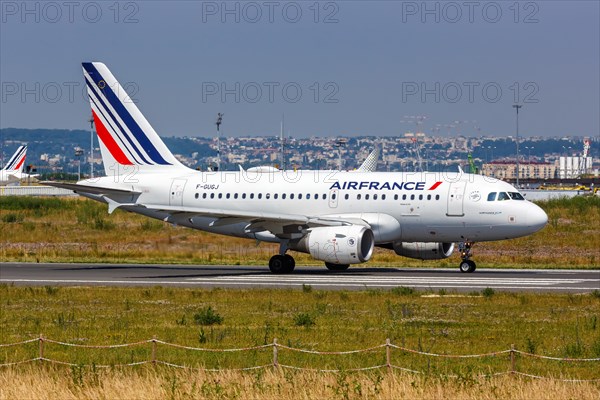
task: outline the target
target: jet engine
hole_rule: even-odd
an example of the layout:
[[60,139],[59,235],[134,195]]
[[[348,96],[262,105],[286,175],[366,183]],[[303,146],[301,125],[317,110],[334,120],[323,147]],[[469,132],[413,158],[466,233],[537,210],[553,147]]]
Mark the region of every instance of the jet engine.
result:
[[452,255],[454,248],[454,243],[424,242],[402,242],[398,241],[392,243],[392,247],[396,254],[405,257],[424,260],[435,260],[447,258]]
[[375,242],[372,230],[364,226],[356,225],[351,226],[329,227],[320,227],[311,229],[305,236],[296,242],[291,242],[288,248],[298,251],[308,253],[315,259],[335,264],[356,264],[368,261],[372,256]]

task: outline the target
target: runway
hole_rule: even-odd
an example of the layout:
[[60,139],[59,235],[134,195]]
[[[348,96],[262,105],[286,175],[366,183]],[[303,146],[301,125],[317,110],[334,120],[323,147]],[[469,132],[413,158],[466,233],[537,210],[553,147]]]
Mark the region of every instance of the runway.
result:
[[390,289],[403,286],[422,290],[468,292],[490,288],[500,291],[556,292],[584,293],[600,289],[600,270],[528,270],[480,269],[471,274],[464,274],[455,269],[373,268],[354,267],[342,273],[329,271],[322,267],[297,267],[292,275],[273,275],[266,266],[229,266],[207,265],[194,266],[176,265],[88,264],[48,264],[0,263],[0,283],[23,285],[117,286],[168,286],[214,288],[299,288],[306,284],[316,289],[341,290]]

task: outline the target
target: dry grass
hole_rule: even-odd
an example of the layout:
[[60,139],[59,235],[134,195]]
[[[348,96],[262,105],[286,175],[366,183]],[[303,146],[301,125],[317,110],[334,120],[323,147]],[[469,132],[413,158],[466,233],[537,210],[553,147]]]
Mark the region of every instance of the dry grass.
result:
[[[562,358],[600,358],[600,293],[577,295],[498,293],[427,297],[406,288],[390,291],[338,292],[318,291],[307,286],[302,290],[249,290],[100,287],[94,289],[70,287],[28,287],[0,285],[0,343],[13,343],[38,337],[40,333],[49,339],[84,345],[112,345],[148,340],[154,336],[167,342],[196,347],[219,349],[237,348],[271,344],[276,337],[283,346],[322,351],[340,351],[370,348],[384,343],[387,338],[397,345],[428,352],[443,354],[481,354],[509,349],[513,343],[517,349],[537,354]],[[423,372],[433,376],[501,373],[509,370],[511,365],[508,353],[493,357],[453,359],[416,355],[393,349],[390,360],[393,365]],[[226,353],[182,350],[158,344],[156,351],[156,359],[176,364],[210,368],[241,368],[272,364],[272,349]],[[43,355],[50,359],[77,364],[113,365],[151,360],[151,344],[112,349],[74,348],[46,342]],[[320,356],[279,349],[279,363],[292,366],[323,369],[351,369],[386,364],[385,348],[374,351],[340,356]],[[542,376],[564,376],[576,379],[599,379],[598,362],[562,362],[517,356],[516,371]],[[17,362],[39,356],[38,342],[25,345],[0,348],[0,363]],[[204,311],[210,307],[218,318],[207,318]]]
[[[265,243],[258,244],[250,240],[210,234],[186,228],[177,227],[119,210],[112,215],[107,214],[105,205],[83,199],[30,198],[4,197],[0,200],[0,257],[4,261],[39,262],[101,262],[215,264],[266,264],[271,255],[277,252],[277,246]],[[549,213],[549,224],[545,229],[529,237],[512,240],[477,244],[474,249],[476,259],[480,267],[573,268],[598,268],[600,264],[600,197],[579,198],[539,203]],[[377,249],[373,258],[367,265],[422,267],[455,267],[458,262],[458,254],[448,259],[425,262],[399,257],[389,250]],[[294,253],[297,263],[307,265],[323,265],[304,254]]]
[[492,400],[501,399],[544,399],[553,400],[564,399],[595,400],[600,397],[600,388],[598,384],[584,383],[570,383],[547,380],[532,380],[509,376],[493,378],[478,378],[466,377],[444,380],[384,372],[361,374],[340,374],[284,371],[274,372],[270,370],[250,373],[228,372],[211,373],[199,371],[168,370],[147,368],[135,370],[86,371],[30,367],[30,368],[0,370],[0,399],[141,399],[260,399],[264,400],[301,399],[462,399]]

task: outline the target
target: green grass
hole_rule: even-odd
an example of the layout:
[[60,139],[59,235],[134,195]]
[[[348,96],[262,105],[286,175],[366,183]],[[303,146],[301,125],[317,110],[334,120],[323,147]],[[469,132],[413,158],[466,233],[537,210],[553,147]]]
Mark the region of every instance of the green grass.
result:
[[[517,349],[538,354],[559,357],[591,358],[600,357],[600,297],[592,295],[513,294],[484,292],[464,295],[422,297],[422,293],[402,289],[391,291],[339,292],[288,290],[223,290],[183,289],[162,287],[130,288],[21,287],[0,285],[0,343],[12,343],[43,335],[54,340],[83,344],[118,344],[150,339],[154,336],[165,341],[190,346],[224,349],[269,344],[276,338],[285,346],[324,351],[339,351],[366,348],[383,344],[387,338],[397,345],[428,352],[451,354],[477,354],[509,349],[513,343]],[[510,368],[508,355],[475,359],[452,359],[434,358],[392,350],[392,364],[437,375],[503,372]],[[202,353],[171,348],[158,345],[157,358],[173,363],[214,368],[235,368],[269,364],[272,360],[272,349],[235,353]],[[147,360],[151,357],[151,344],[108,350],[71,348],[46,342],[45,357],[81,364],[116,364]],[[297,353],[281,348],[278,361],[283,364],[316,368],[357,368],[385,363],[385,350],[344,356],[321,356]],[[560,362],[517,357],[517,370],[538,375],[576,377],[584,379],[600,378],[597,363]],[[19,347],[0,348],[0,363],[36,357],[38,353],[38,343]]]
[[[269,258],[279,250],[276,245],[264,243],[258,244],[251,240],[227,237],[175,226],[119,210],[108,216],[106,205],[82,199],[13,197],[0,197],[0,256],[3,261],[38,262],[116,262],[125,263],[240,264],[266,264]],[[600,268],[600,196],[554,200],[538,203],[549,214],[549,225],[541,231],[528,237],[511,240],[475,244],[474,255],[479,267],[512,268]],[[376,249],[374,257],[366,266],[457,267],[459,260],[458,254],[444,260],[422,261],[400,257],[390,250]],[[323,265],[304,254],[294,253],[298,265]]]

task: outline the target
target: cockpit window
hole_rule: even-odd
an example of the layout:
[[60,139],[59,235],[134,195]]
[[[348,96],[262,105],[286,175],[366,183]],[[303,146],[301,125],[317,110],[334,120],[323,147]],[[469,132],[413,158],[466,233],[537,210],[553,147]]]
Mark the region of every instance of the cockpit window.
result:
[[523,196],[518,192],[509,192],[509,196],[514,200],[525,200]]
[[487,202],[488,201],[495,201],[497,192],[492,192],[488,194]]
[[504,192],[500,192],[498,196],[498,201],[510,200],[508,193]]

